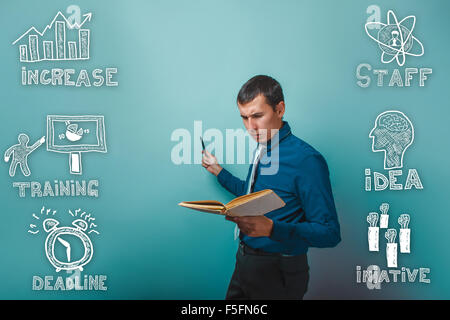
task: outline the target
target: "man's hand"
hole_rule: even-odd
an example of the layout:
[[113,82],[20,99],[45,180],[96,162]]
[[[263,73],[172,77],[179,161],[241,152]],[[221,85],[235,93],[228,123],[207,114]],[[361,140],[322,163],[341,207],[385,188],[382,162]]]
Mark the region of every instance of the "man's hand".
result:
[[46,143],[45,142],[46,139],[44,135],[39,141],[40,141],[40,144]]
[[268,237],[271,235],[273,226],[273,221],[265,216],[260,216],[234,217],[226,216],[226,220],[232,221],[236,223],[241,231],[245,234],[251,237],[260,237],[264,236]]
[[9,162],[10,157],[8,156],[4,156],[4,160],[5,162]]
[[202,163],[202,166],[208,170],[206,171],[208,171],[216,176],[219,174],[222,169],[222,168],[218,163],[216,157],[206,150],[205,150],[201,152],[203,153]]

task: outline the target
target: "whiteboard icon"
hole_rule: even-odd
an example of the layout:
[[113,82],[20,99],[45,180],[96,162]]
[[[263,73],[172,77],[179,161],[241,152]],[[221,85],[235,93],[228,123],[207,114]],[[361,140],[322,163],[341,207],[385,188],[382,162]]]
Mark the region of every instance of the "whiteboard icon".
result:
[[47,118],[47,150],[53,152],[69,154],[69,165],[71,174],[82,174],[82,167],[81,154],[87,152],[94,152],[107,153],[104,116],[93,115],[73,116],[49,115]]

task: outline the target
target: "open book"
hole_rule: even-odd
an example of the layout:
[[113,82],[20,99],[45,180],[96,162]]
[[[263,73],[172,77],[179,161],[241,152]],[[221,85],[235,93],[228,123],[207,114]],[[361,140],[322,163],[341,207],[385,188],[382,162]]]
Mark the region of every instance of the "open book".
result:
[[209,200],[201,201],[191,201],[178,203],[179,205],[185,207],[199,211],[231,216],[259,216],[280,208],[285,206],[285,202],[274,192],[269,189],[260,191],[241,196],[234,199],[226,204],[222,204],[221,202]]

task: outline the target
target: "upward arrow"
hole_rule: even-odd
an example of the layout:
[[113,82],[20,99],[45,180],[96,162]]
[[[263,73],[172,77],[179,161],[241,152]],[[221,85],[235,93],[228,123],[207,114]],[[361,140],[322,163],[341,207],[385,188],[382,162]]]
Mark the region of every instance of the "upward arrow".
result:
[[90,12],[88,13],[83,15],[83,17],[85,17],[81,24],[80,23],[79,28],[81,28],[86,21],[90,21],[92,17],[92,13]]
[[83,15],[83,17],[85,17],[83,21],[79,24],[75,22],[74,24],[70,24],[66,19],[68,27],[68,28],[72,29],[74,28],[78,29],[81,28],[86,21],[90,21],[92,17],[92,13],[90,12],[88,13]]

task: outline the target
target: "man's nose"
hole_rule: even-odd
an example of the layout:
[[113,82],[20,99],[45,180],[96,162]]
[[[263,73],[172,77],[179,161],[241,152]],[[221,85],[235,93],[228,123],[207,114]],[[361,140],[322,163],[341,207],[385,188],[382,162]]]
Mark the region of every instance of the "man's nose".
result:
[[249,117],[248,121],[248,125],[249,129],[254,130],[252,131],[256,131],[257,127],[255,120],[251,120],[253,119]]

